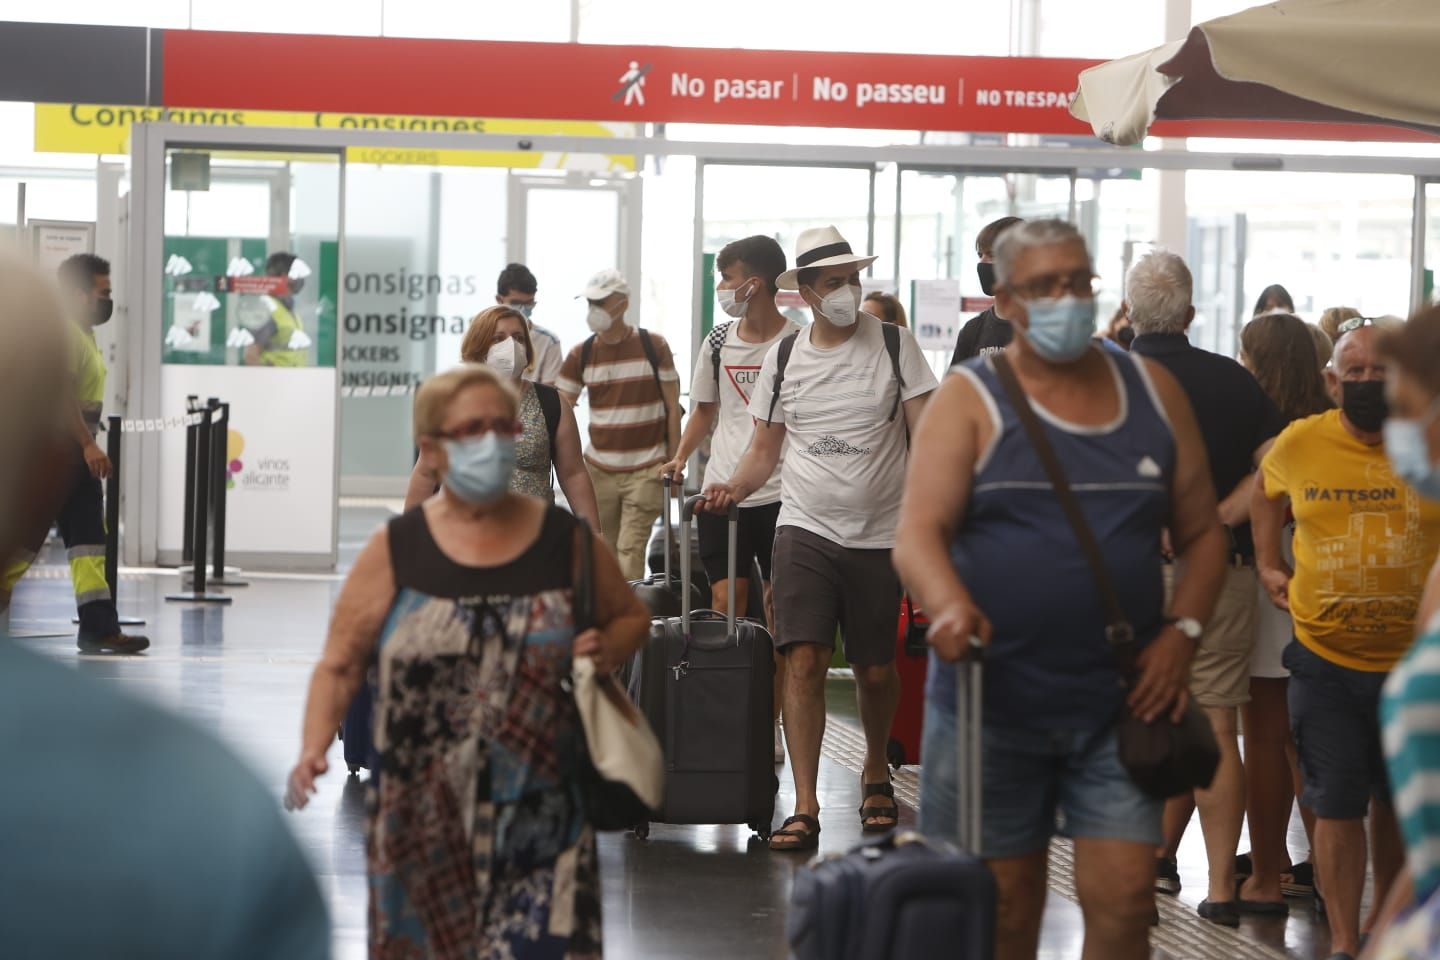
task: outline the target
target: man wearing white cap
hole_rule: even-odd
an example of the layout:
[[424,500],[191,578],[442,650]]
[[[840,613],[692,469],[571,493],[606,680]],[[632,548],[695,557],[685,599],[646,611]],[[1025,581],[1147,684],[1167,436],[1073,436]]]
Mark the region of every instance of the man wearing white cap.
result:
[[669,346],[661,336],[629,326],[624,319],[630,303],[630,287],[618,270],[605,269],[592,276],[582,294],[589,304],[587,323],[594,334],[568,353],[555,386],[573,408],[583,390],[589,388],[590,442],[584,453],[597,498],[603,537],[617,555],[627,580],[637,580],[644,576],[645,554],[649,533],[663,506],[663,490],[653,468],[671,459],[680,437],[679,380]]
[[856,680],[867,747],[859,818],[866,833],[893,829],[898,813],[888,773],[885,750],[900,691],[893,655],[901,586],[890,562],[907,459],[907,428],[913,430],[929,394],[939,386],[910,331],[861,312],[861,271],[877,258],[857,255],[834,227],[804,230],[797,244],[796,268],[777,277],[780,289],[798,289],[813,313],[813,324],[781,341],[764,359],[749,410],[757,422],[751,444],[729,481],[708,486],[709,509],[723,511],[765,486],[783,452],[785,461],[773,561],[777,646],[786,656],[785,730],[796,788],[796,811],[771,838],[772,849],[790,851],[814,850],[819,838],[818,766],[825,721],[824,685],[838,627]]

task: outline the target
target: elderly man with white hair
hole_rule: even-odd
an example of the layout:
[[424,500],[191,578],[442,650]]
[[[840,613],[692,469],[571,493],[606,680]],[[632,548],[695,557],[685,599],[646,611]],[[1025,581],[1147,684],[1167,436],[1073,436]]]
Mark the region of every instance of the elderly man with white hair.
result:
[[1156,250],[1134,265],[1126,280],[1126,304],[1136,336],[1131,351],[1162,365],[1174,376],[1189,399],[1199,424],[1230,550],[1226,581],[1214,614],[1204,628],[1192,667],[1190,693],[1207,714],[1221,748],[1221,763],[1210,789],[1172,799],[1167,805],[1165,823],[1166,848],[1157,866],[1157,889],[1172,894],[1180,892],[1175,856],[1187,824],[1198,805],[1207,848],[1209,890],[1199,915],[1221,925],[1238,926],[1241,911],[1283,915],[1287,909],[1282,899],[1272,903],[1237,899],[1234,884],[1234,861],[1244,814],[1244,781],[1237,736],[1237,709],[1248,701],[1251,653],[1254,641],[1257,600],[1254,548],[1249,525],[1249,502],[1254,470],[1286,422],[1250,372],[1231,359],[1193,347],[1185,334],[1194,317],[1191,275],[1182,258],[1172,253]]

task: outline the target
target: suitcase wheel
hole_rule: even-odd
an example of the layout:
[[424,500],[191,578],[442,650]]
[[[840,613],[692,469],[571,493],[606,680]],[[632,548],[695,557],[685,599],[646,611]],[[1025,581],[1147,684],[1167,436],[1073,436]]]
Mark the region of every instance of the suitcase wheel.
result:
[[638,840],[647,840],[650,833],[650,825],[647,821],[636,825],[634,828],[634,834]]
[[772,832],[769,824],[758,824],[752,823],[747,825],[761,840],[768,843],[771,837]]
[[893,768],[897,770],[905,764],[907,759],[905,748],[897,739],[891,738],[887,744],[886,753],[888,762]]
[[361,768],[359,765],[353,764],[348,765],[349,774],[353,777],[357,777]]

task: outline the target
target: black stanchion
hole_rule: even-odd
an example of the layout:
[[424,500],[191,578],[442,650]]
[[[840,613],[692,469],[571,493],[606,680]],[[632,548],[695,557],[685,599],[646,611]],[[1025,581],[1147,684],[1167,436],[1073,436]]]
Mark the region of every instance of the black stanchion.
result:
[[191,590],[165,596],[167,601],[229,604],[234,599],[223,594],[207,592],[206,556],[211,476],[211,450],[213,435],[213,406],[201,410],[202,415],[197,441],[197,453],[195,467],[188,482],[194,485],[195,497],[193,520],[193,542],[191,551],[193,569]]
[[[195,489],[198,425],[188,425],[186,429],[186,455],[184,501],[184,514],[182,528],[182,566],[191,562],[195,515]],[[199,411],[197,395],[188,395],[186,399],[186,409],[187,417]]]
[[212,443],[212,472],[213,570],[210,583],[217,586],[230,587],[248,587],[248,582],[231,577],[225,563],[227,518],[228,462],[228,444],[230,403],[212,400],[218,410],[219,418],[214,428]]
[[[112,600],[119,609],[118,572],[120,512],[120,479],[122,455],[121,418],[112,415],[109,419],[106,440],[106,453],[111,465],[111,471],[105,483],[105,578]],[[121,616],[118,621],[121,626],[136,626],[145,624],[146,620]],[[73,622],[80,623],[78,616]]]

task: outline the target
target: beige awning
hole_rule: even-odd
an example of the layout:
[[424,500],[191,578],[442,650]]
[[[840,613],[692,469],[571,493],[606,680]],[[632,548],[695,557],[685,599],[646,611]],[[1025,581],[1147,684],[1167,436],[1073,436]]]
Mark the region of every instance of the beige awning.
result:
[[1090,124],[1099,138],[1123,146],[1140,142],[1156,119],[1240,119],[1393,124],[1440,133],[1440,0],[1279,0],[1195,26],[1186,39],[1082,71],[1071,113]]

